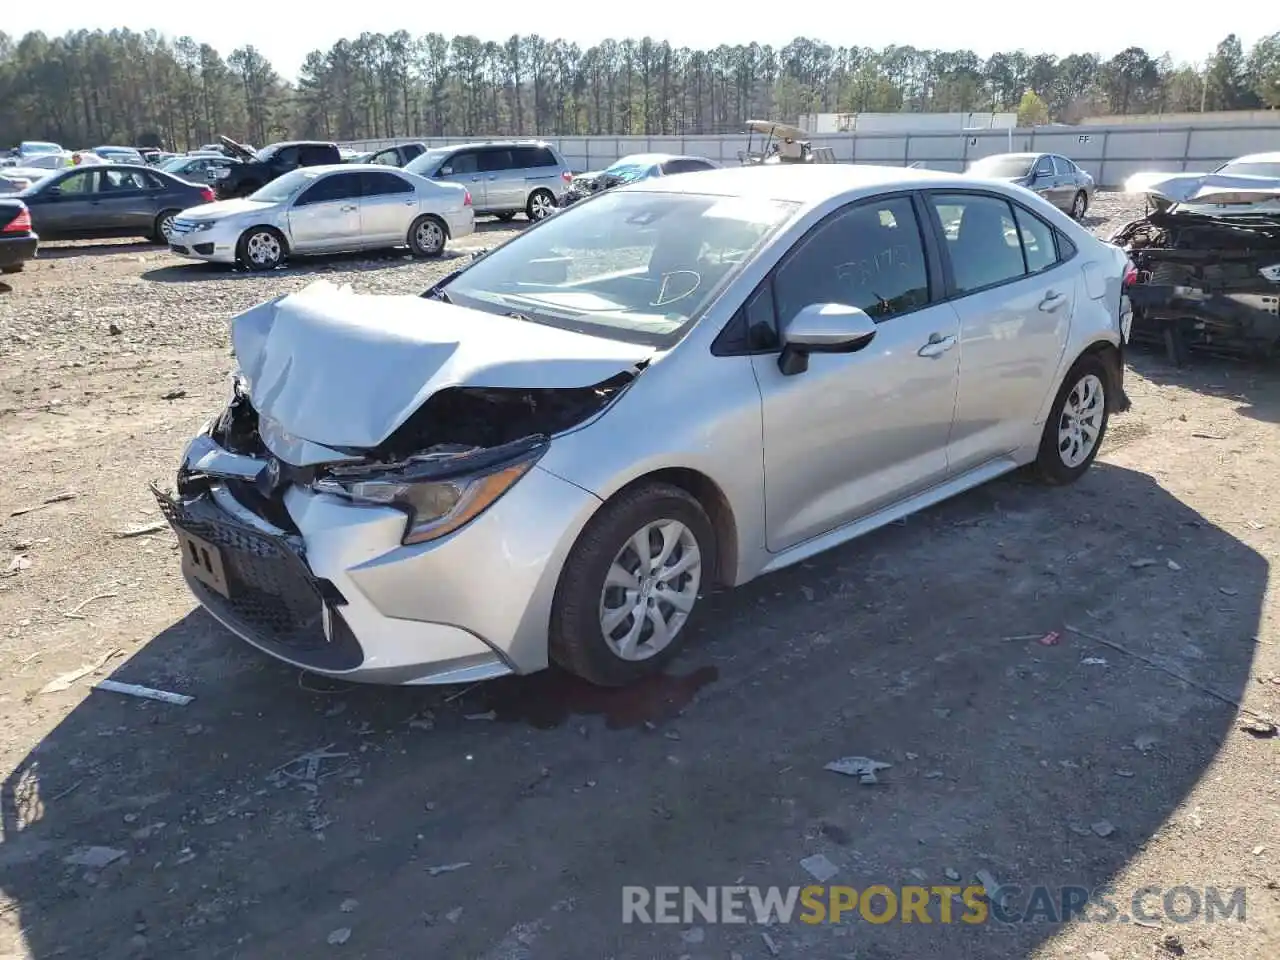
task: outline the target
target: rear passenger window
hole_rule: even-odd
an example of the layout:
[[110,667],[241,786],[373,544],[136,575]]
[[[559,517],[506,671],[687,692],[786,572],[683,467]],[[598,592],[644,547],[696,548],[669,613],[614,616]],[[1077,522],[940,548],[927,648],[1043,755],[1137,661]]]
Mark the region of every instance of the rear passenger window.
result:
[[958,293],[968,293],[1024,276],[1026,272],[1017,226],[1009,202],[991,196],[971,194],[934,194],[929,197],[941,223]]
[[555,166],[557,162],[554,156],[548,148],[544,147],[529,146],[514,148],[512,152],[514,166],[518,168],[525,168]]
[[512,150],[485,150],[480,155],[480,164],[479,169],[483,172],[493,172],[509,170],[513,168]]
[[1041,219],[1020,207],[1015,207],[1016,221],[1026,260],[1027,273],[1034,274],[1053,266],[1058,258],[1053,229]]
[[820,303],[839,303],[861,308],[878,322],[920,307],[929,303],[927,268],[923,244],[911,200],[903,196],[859,203],[835,214],[808,235],[776,273],[774,284],[777,321],[783,329],[804,306]]
[[374,172],[363,172],[360,174],[363,196],[370,197],[413,193],[413,187],[406,181],[400,177],[390,173]]

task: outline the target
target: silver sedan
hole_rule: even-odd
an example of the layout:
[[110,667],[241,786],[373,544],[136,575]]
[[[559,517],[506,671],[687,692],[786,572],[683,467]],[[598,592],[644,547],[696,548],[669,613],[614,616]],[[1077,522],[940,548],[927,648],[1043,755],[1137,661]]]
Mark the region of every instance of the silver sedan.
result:
[[996,179],[1026,187],[1078,220],[1083,218],[1092,201],[1096,187],[1093,177],[1068,158],[1056,154],[1042,153],[1010,153],[985,157],[970,164],[967,171],[972,176]]
[[464,237],[474,232],[474,215],[469,192],[460,185],[438,182],[384,166],[343,164],[300,168],[278,178],[247,197],[217,202],[185,210],[174,220],[168,236],[173,253],[206,261],[242,265],[252,270],[272,270],[289,257],[407,246],[415,256],[428,257],[441,255],[448,240]]
[[450,683],[537,671],[553,661],[599,685],[622,685],[658,669],[687,639],[705,593],[784,568],[1027,464],[1048,484],[1070,484],[1090,469],[1113,413],[1125,409],[1122,352],[1129,325],[1125,256],[1025,189],[934,171],[825,163],[693,173],[630,184],[577,203],[445,277],[420,297],[364,295],[320,283],[251,309],[231,322],[240,378],[227,408],[188,446],[174,492],[156,493],[182,544],[182,569],[193,592],[215,617],[258,648],[310,671],[377,683]]

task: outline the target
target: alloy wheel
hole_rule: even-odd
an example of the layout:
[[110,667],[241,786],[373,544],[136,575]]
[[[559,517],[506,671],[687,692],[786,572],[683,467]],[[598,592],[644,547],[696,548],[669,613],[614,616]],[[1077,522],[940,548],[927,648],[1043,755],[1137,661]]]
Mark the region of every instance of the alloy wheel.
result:
[[639,661],[651,658],[670,645],[684,626],[697,600],[702,570],[701,552],[693,532],[683,523],[673,520],[659,520],[647,524],[630,538],[617,553],[607,572],[599,604],[600,628],[611,651],[622,660]]
[[1059,422],[1058,437],[1058,452],[1063,465],[1070,469],[1077,467],[1087,459],[1096,446],[1102,427],[1105,410],[1105,392],[1101,380],[1095,374],[1087,374],[1076,383],[1066,397]]

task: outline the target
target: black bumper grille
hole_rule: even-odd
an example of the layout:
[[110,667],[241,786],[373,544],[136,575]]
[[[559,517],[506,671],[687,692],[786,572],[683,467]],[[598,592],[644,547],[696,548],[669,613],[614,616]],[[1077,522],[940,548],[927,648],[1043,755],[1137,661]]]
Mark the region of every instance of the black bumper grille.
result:
[[161,511],[174,528],[188,533],[218,547],[230,596],[223,596],[197,579],[189,578],[194,591],[206,607],[268,649],[276,648],[280,654],[322,669],[344,669],[358,664],[363,657],[348,630],[335,631],[335,635],[352,642],[329,643],[324,630],[325,613],[340,618],[332,606],[344,602],[334,585],[313,576],[303,560],[301,544],[262,532],[232,519],[205,494],[180,500],[153,486]]

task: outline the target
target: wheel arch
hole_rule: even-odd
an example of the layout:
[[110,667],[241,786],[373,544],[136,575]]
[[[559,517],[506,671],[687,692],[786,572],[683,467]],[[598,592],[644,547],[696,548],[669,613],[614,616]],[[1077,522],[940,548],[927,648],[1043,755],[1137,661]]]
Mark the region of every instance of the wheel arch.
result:
[[665,483],[683,490],[694,498],[708,515],[716,539],[715,550],[716,564],[711,576],[716,587],[729,587],[735,583],[738,562],[739,548],[737,523],[728,499],[721,487],[708,475],[696,469],[684,467],[666,467],[652,470],[634,478],[610,493],[597,510],[601,509],[618,496],[636,488],[651,483]]

